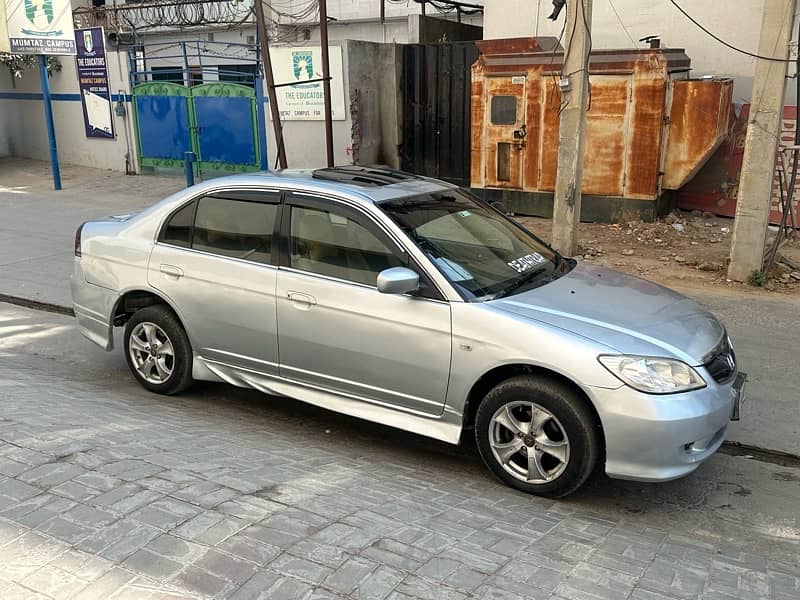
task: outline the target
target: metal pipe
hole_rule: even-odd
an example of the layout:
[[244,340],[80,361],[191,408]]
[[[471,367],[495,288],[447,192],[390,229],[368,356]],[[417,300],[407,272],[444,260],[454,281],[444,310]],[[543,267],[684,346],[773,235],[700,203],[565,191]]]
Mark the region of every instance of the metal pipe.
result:
[[281,169],[287,169],[287,163],[285,151],[282,124],[275,91],[275,86],[272,65],[269,50],[269,43],[263,11],[262,0],[254,0],[258,34],[259,34],[259,43],[266,82],[272,120],[275,137],[278,163]]
[[195,153],[187,150],[184,155],[186,186],[189,187],[193,186],[195,182],[194,179],[194,173],[193,164],[195,160]]
[[51,97],[47,67],[47,59],[45,55],[39,55],[39,61],[44,110],[46,123],[47,127],[49,151],[54,189],[57,191],[62,189],[58,155],[51,101]]
[[256,110],[258,137],[260,151],[259,156],[260,168],[265,171],[269,169],[267,154],[268,146],[266,132],[266,119],[264,111],[264,96],[263,81],[260,70],[258,68],[254,77],[254,83],[256,95]]
[[197,40],[196,45],[198,61],[200,72],[201,84],[205,80],[202,59],[202,53],[199,40]]
[[324,108],[327,167],[334,167],[332,124],[332,118],[329,57],[328,35],[327,12],[326,0],[319,0],[321,48],[322,57]]
[[385,24],[385,0],[380,0],[380,20],[381,24]]
[[188,88],[191,84],[189,70],[189,62],[188,55],[186,47],[186,42],[182,40],[181,44],[184,61],[184,83]]

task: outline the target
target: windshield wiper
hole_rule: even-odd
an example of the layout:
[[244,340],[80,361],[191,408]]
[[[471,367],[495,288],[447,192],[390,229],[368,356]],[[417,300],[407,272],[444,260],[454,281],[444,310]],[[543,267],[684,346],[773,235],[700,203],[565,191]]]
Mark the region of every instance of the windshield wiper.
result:
[[510,295],[523,286],[529,283],[548,270],[544,267],[541,268],[525,273],[521,277],[506,288],[494,296],[495,299],[506,297]]

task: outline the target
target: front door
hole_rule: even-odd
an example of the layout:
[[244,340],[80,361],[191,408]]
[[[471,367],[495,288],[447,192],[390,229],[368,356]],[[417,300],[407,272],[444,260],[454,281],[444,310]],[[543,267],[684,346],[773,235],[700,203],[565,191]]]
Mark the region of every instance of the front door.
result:
[[380,293],[376,287],[377,274],[383,269],[407,264],[407,257],[370,217],[359,210],[331,200],[297,194],[288,199],[281,232],[288,238],[278,276],[277,305],[281,377],[313,387],[333,391],[353,398],[426,414],[442,414],[447,389],[451,354],[451,320],[449,302],[418,296]]
[[516,189],[522,189],[522,183],[525,139],[527,132],[525,121],[525,76],[504,77],[488,77],[487,84],[487,106],[490,118],[486,119],[484,142],[486,145],[487,159],[485,163],[487,186]]
[[195,353],[206,359],[277,376],[278,366],[275,290],[277,278],[277,266],[273,264],[273,237],[280,198],[279,192],[231,190],[196,199],[175,212],[166,221],[149,259],[148,278],[150,285],[171,299],[186,327]]

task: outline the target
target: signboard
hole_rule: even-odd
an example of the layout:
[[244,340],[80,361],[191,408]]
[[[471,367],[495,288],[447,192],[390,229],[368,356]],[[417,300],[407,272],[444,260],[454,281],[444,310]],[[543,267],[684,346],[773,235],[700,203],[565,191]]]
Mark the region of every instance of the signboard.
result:
[[9,52],[10,48],[7,24],[5,0],[0,0],[0,52]]
[[70,0],[0,0],[4,4],[5,14],[4,24],[7,31],[2,38],[8,40],[8,45],[0,41],[0,49],[19,54],[31,54],[74,55],[76,51]]
[[[282,120],[324,120],[324,99],[322,82],[302,83],[309,80],[322,78],[322,60],[320,47],[287,47],[283,48],[270,48],[275,84],[296,83],[296,85],[275,88]],[[340,46],[329,46],[330,74],[332,116],[333,120],[342,120],[346,119],[344,96],[342,54]]]
[[104,44],[105,39],[102,27],[75,30],[75,41],[77,49],[76,62],[78,80],[82,103],[86,138],[114,139],[114,125],[112,113],[111,93],[108,74]]

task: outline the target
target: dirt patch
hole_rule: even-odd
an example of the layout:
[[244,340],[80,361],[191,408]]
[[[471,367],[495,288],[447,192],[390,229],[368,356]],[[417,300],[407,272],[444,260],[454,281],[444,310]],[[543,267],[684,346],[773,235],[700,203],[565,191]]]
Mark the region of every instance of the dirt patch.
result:
[[[663,219],[652,223],[637,221],[611,224],[581,223],[579,233],[579,258],[588,262],[612,268],[669,286],[729,288],[751,293],[800,295],[800,271],[778,264],[772,269],[771,276],[762,288],[727,280],[727,266],[734,219],[714,216],[710,213],[675,211]],[[552,220],[543,218],[517,216],[517,220],[548,242],[552,234]],[[782,251],[790,256],[800,251],[800,241],[788,243]]]

